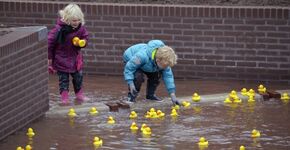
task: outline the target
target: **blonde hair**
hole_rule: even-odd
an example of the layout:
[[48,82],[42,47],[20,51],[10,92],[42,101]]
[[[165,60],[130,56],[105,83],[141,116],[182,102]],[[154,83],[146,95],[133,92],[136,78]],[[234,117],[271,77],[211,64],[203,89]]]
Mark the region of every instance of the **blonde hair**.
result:
[[85,23],[84,19],[84,15],[81,9],[77,4],[73,3],[72,3],[68,5],[63,9],[59,11],[59,14],[63,22],[67,23],[65,24],[70,24],[70,21],[73,19],[80,19],[82,25],[86,24]]
[[173,67],[176,63],[177,65],[177,56],[172,48],[168,46],[164,46],[159,48],[158,49],[156,53],[156,59],[158,59],[163,63],[170,66],[171,67]]

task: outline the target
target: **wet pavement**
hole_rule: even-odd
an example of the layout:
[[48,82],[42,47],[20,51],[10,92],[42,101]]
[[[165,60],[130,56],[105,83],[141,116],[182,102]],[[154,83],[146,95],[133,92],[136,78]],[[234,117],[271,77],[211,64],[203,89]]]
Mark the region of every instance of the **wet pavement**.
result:
[[[0,142],[0,149],[16,149],[17,146],[24,146],[28,143],[32,143],[34,149],[49,150],[90,150],[94,149],[92,142],[95,135],[101,137],[104,143],[101,149],[200,149],[197,145],[198,139],[203,135],[209,142],[209,149],[225,150],[238,149],[240,145],[245,145],[247,149],[271,149],[287,150],[290,146],[290,105],[281,101],[276,99],[272,99],[268,101],[259,100],[255,103],[248,103],[244,101],[242,104],[230,105],[224,105],[223,99],[213,102],[194,103],[188,108],[181,108],[178,112],[180,117],[173,119],[170,115],[171,107],[169,99],[163,103],[168,105],[155,105],[143,99],[144,95],[144,85],[140,96],[137,103],[131,109],[122,109],[118,112],[99,111],[99,115],[91,116],[86,113],[81,113],[74,119],[70,119],[65,115],[56,117],[48,116],[38,120],[28,126],[35,130],[36,134],[32,141],[28,141],[26,134],[26,128],[10,136],[6,139]],[[121,77],[87,76],[84,79],[84,88],[85,94],[91,99],[81,104],[70,103],[72,107],[82,106],[90,106],[90,104],[97,104],[125,99],[127,94],[127,88],[125,83]],[[193,92],[197,92],[201,95],[216,94],[210,96],[219,99],[219,93],[228,93],[232,90],[239,90],[244,87],[256,89],[259,83],[246,83],[234,81],[186,80],[176,80],[177,96],[184,101],[184,97],[191,97]],[[49,84],[51,112],[57,108],[60,109],[65,107],[59,106],[58,84],[56,76],[50,76]],[[134,120],[140,128],[142,122],[151,127],[152,133],[151,137],[144,137],[140,132],[132,133],[129,128]],[[164,119],[145,119],[144,114],[151,106],[161,110],[167,114]],[[261,130],[261,137],[253,140],[250,135],[253,129]],[[168,96],[162,83],[156,93],[164,98]],[[277,90],[290,89],[286,86],[278,85],[264,85],[268,88]],[[131,121],[128,117],[131,110],[135,110],[138,114],[138,118]],[[116,119],[116,124],[112,125],[107,125],[107,119],[110,114]],[[74,94],[72,92],[69,97],[74,98]]]

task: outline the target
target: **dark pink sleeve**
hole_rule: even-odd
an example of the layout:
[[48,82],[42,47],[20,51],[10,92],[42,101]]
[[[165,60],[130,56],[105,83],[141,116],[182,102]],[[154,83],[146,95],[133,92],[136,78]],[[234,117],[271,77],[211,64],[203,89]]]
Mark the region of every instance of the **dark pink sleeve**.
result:
[[57,26],[53,28],[48,34],[48,59],[53,59],[53,52],[55,47],[57,43],[56,42],[56,35],[59,29]]

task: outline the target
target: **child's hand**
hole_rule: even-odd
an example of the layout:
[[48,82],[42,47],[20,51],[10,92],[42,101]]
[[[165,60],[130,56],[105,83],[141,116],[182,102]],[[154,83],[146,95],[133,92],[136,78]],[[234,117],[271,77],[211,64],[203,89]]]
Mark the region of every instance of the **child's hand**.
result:
[[171,95],[170,93],[172,103],[175,105],[181,105],[181,102],[180,104],[179,99],[178,101],[174,93],[172,93]]
[[131,83],[129,86],[130,92],[132,96],[137,96],[137,92],[138,93],[135,87],[134,83]]
[[73,45],[75,46],[84,47],[86,44],[86,40],[82,40],[78,38],[80,37],[74,37],[72,41]]
[[55,74],[56,72],[56,71],[52,66],[48,66],[48,70],[49,74]]

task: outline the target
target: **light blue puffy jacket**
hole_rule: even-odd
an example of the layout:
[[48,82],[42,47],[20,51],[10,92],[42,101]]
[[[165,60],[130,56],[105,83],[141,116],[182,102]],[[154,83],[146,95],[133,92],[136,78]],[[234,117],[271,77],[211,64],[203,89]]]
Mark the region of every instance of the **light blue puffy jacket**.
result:
[[152,52],[157,48],[165,46],[165,44],[160,40],[152,40],[148,42],[148,44],[143,43],[137,44],[134,45],[125,50],[123,57],[123,59],[126,64],[124,70],[124,77],[128,84],[134,83],[133,82],[134,78],[134,74],[138,68],[146,72],[154,72],[161,71],[162,73],[162,78],[169,94],[171,93],[175,93],[176,88],[175,90],[174,77],[172,71],[170,67],[168,67],[164,69],[163,70],[158,68],[157,64],[155,62],[154,58],[152,58]]

